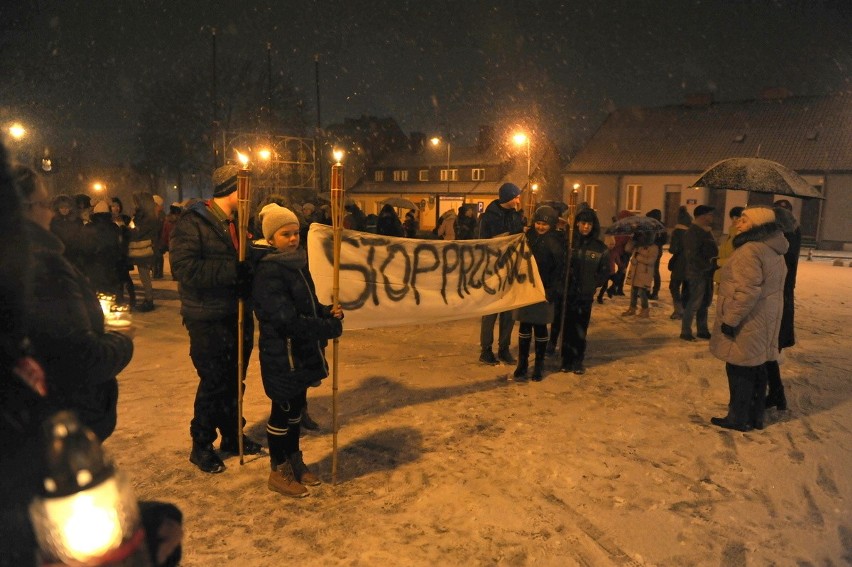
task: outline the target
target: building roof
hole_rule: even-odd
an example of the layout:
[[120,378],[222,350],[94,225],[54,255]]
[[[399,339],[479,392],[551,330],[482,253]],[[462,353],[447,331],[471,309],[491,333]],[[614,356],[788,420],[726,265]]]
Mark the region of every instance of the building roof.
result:
[[759,157],[779,162],[800,173],[852,172],[852,95],[834,95],[819,97],[793,97],[780,100],[758,100],[718,103],[695,107],[683,105],[654,108],[631,108],[612,113],[565,171],[573,173],[690,173],[701,172],[717,161],[732,157]]

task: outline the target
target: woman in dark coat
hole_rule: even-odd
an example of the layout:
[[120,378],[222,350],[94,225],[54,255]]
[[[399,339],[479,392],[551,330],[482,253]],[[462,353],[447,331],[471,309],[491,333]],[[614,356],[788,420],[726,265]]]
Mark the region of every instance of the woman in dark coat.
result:
[[306,486],[320,485],[320,479],[305,466],[299,445],[301,412],[305,404],[307,387],[318,385],[328,374],[328,366],[324,356],[324,349],[328,340],[341,336],[343,313],[339,306],[333,308],[319,303],[312,280],[307,268],[307,255],[299,243],[299,220],[292,211],[273,203],[262,208],[259,216],[265,240],[256,242],[258,257],[253,284],[254,307],[260,330],[259,347],[262,380],[266,394],[273,401],[267,428],[267,435],[272,469],[268,482],[269,489],[290,497],[301,497],[307,494]]
[[563,240],[555,231],[558,215],[556,210],[548,206],[543,206],[536,210],[533,219],[533,225],[526,233],[527,244],[536,262],[545,293],[545,301],[518,309],[515,313],[515,319],[520,322],[518,334],[519,353],[517,366],[514,375],[515,380],[522,382],[527,380],[528,362],[531,343],[534,335],[535,339],[535,358],[532,381],[541,381],[543,377],[543,369],[547,345],[549,339],[547,325],[553,322],[554,304],[560,291],[565,258]]
[[683,252],[683,237],[692,222],[692,218],[684,205],[678,209],[677,223],[672,232],[669,248],[671,255],[668,265],[671,275],[669,289],[672,297],[674,310],[669,319],[677,320],[682,319],[683,311],[688,299],[688,286],[686,276],[686,258]]
[[581,374],[585,373],[584,359],[586,350],[588,328],[590,321],[595,289],[599,286],[604,285],[610,275],[610,259],[608,247],[599,239],[600,225],[597,216],[593,210],[587,209],[578,213],[574,221],[571,256],[568,278],[568,292],[565,300],[564,329],[561,346],[562,359],[560,371]]
[[382,207],[377,220],[376,229],[376,233],[380,235],[399,237],[404,237],[404,231],[400,220],[394,208],[390,204],[386,204]]

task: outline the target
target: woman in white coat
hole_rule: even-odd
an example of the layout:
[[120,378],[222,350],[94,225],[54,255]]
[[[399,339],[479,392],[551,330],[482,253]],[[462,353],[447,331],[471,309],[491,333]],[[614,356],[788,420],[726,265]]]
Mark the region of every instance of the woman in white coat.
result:
[[778,337],[783,305],[783,290],[786,267],[783,255],[789,245],[776,224],[774,210],[768,207],[758,206],[745,209],[738,222],[738,233],[733,242],[734,252],[720,271],[720,283],[714,328],[710,343],[711,354],[725,362],[729,386],[730,398],[727,417],[711,417],[711,423],[720,427],[742,431],[763,428],[767,375],[766,362],[776,360],[778,353]]

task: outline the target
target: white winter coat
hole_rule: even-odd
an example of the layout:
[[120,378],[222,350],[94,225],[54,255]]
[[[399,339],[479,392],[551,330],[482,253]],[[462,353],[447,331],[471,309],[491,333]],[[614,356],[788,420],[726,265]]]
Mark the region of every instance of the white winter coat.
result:
[[[710,351],[716,357],[726,362],[741,366],[757,366],[771,360],[776,360],[778,355],[778,338],[783,305],[783,291],[786,268],[783,254],[788,248],[787,241],[775,224],[759,226],[737,236],[734,242],[736,249],[720,271],[720,283],[714,328],[710,342]],[[737,329],[736,337],[730,338],[721,332],[722,322]]]

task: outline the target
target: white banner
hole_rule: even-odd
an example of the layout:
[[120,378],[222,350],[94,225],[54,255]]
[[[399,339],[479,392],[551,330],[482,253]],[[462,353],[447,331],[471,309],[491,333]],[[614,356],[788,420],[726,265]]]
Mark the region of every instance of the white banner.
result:
[[[357,329],[449,321],[509,310],[545,300],[543,287],[534,258],[530,252],[524,234],[481,240],[450,241],[397,238],[343,229],[340,268],[340,302],[345,313],[345,329]],[[320,302],[331,305],[333,281],[333,228],[315,222],[310,228],[308,238],[309,267]]]

